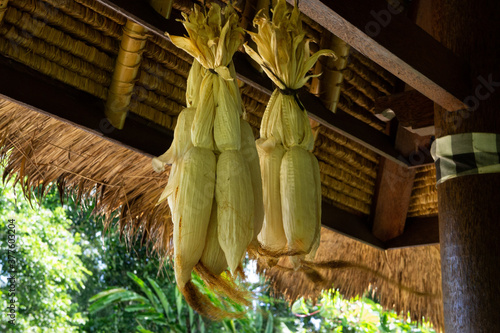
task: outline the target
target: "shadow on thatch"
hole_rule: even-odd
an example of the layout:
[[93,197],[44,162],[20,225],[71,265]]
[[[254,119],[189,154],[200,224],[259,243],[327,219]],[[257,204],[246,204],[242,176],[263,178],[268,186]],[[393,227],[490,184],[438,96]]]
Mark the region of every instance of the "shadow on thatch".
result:
[[117,218],[121,234],[126,236],[129,241],[133,241],[140,236],[142,242],[150,242],[154,251],[163,256],[172,249],[170,240],[172,231],[170,213],[166,201],[160,205],[156,204],[168,180],[168,173],[157,175],[151,167],[151,159],[138,153],[112,143],[97,136],[9,101],[0,99],[0,159],[4,169],[3,180],[12,178],[21,185],[26,196],[31,199],[35,193],[43,193],[51,183],[56,183],[62,198],[69,193],[77,193],[77,203],[84,197],[96,200],[95,214],[104,216],[106,226]]
[[265,263],[259,263],[259,270],[264,272],[270,282],[275,295],[285,297],[288,301],[292,302],[301,297],[317,299],[322,291],[333,287],[337,288],[344,297],[349,298],[364,294],[368,290],[375,290],[376,294],[384,308],[394,309],[398,313],[409,310],[412,320],[419,320],[423,317],[434,324],[437,329],[442,329],[444,324],[443,317],[440,260],[439,246],[426,246],[384,251],[379,250],[322,227],[321,243],[314,262],[299,271],[294,271],[288,259],[283,257],[273,268],[265,267]]

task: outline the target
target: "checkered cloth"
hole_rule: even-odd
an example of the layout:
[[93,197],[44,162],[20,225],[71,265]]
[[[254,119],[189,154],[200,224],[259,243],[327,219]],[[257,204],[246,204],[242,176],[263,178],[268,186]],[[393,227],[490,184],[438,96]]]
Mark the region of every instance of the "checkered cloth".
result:
[[488,133],[463,133],[437,138],[433,143],[431,149],[431,153],[435,161],[437,185],[449,179],[461,176],[489,173],[500,173],[500,134]]

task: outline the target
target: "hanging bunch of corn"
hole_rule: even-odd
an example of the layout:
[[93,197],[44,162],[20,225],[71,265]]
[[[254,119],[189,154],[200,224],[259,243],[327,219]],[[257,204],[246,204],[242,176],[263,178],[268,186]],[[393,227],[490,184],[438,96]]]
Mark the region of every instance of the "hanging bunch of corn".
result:
[[272,20],[262,11],[257,14],[254,23],[258,28],[258,33],[249,32],[257,47],[257,52],[245,44],[245,50],[262,68],[277,87],[270,99],[262,119],[260,137],[257,141],[262,176],[264,207],[265,215],[262,229],[258,237],[267,256],[276,258],[288,254],[296,266],[305,255],[313,258],[319,243],[321,220],[321,189],[319,165],[312,151],[314,140],[308,117],[296,94],[311,76],[305,76],[321,55],[334,55],[331,50],[322,50],[311,55],[309,47],[310,40],[305,37],[298,7],[288,9],[285,0],[279,0],[272,12]]
[[242,118],[243,108],[232,62],[232,56],[241,45],[243,31],[238,25],[238,16],[229,4],[223,10],[214,2],[206,14],[196,5],[190,15],[185,15],[183,23],[188,33],[188,37],[170,36],[171,41],[195,58],[188,80],[187,99],[188,108],[180,114],[175,130],[172,147],[157,160],[173,164],[167,188],[162,196],[168,198],[174,226],[173,240],[175,277],[179,288],[193,308],[199,312],[213,318],[219,318],[229,314],[212,306],[207,298],[200,294],[191,282],[191,272],[195,269],[210,287],[241,303],[245,302],[244,293],[237,291],[231,277],[224,272],[229,268],[234,278],[241,269],[241,261],[249,244],[256,239],[263,220],[262,189],[258,157],[251,127]]

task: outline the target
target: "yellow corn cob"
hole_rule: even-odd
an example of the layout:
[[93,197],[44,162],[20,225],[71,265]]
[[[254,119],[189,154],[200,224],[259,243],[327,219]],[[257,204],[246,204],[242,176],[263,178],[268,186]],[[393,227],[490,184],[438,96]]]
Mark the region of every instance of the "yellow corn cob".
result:
[[176,280],[181,290],[191,277],[191,271],[200,259],[202,255],[205,243],[208,225],[210,221],[215,184],[216,159],[212,151],[203,148],[193,147],[186,154],[183,159],[182,168],[180,172],[179,186],[173,194],[173,198],[176,203],[172,210],[172,215],[174,227],[173,237],[174,245],[174,258]]
[[304,254],[309,253],[318,234],[318,199],[317,190],[315,184],[316,179],[312,165],[311,159],[308,151],[299,146],[292,146],[285,154],[282,161],[280,173],[280,188],[283,217],[283,226],[288,244],[288,254]]
[[264,249],[274,252],[283,252],[286,247],[287,241],[283,226],[280,187],[280,170],[282,161],[285,151],[282,145],[277,143],[275,139],[272,137],[266,140],[264,139],[257,139],[256,144],[260,161],[260,165],[262,177],[263,190],[264,218],[262,229],[258,237]]
[[214,201],[212,207],[211,215],[207,233],[206,241],[202,256],[200,260],[203,265],[214,275],[220,275],[228,266],[224,252],[220,246],[218,238],[217,206],[215,200]]
[[252,188],[250,172],[239,150],[226,150],[221,153],[218,159],[217,166],[216,199],[217,205],[218,231],[218,237],[220,245],[224,252],[229,266],[233,275],[241,261],[247,247],[252,240],[254,231],[254,199],[252,191],[248,190]]
[[260,232],[262,227],[264,216],[263,198],[261,174],[259,158],[252,129],[248,122],[243,119],[240,120],[241,136],[241,152],[244,159],[249,167],[251,178],[253,197],[254,195],[254,239],[257,239],[257,236]]

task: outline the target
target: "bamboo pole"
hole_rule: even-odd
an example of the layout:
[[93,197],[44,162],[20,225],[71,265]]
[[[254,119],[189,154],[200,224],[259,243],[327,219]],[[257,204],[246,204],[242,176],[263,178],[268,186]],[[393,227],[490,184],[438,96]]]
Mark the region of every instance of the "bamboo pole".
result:
[[141,60],[141,56],[146,43],[146,29],[140,25],[128,20],[123,30],[123,34],[120,48],[116,62],[112,80],[108,93],[108,97],[106,102],[105,113],[108,119],[113,126],[119,129],[123,128],[127,112],[130,106],[130,101]]
[[0,25],[2,21],[6,11],[7,11],[8,0],[0,0]]
[[339,38],[332,34],[331,33],[329,40],[324,47],[333,50],[338,59],[324,57],[320,59],[322,74],[320,87],[318,92],[322,101],[326,107],[335,113],[340,97],[341,87],[343,80],[343,71],[346,67],[350,49],[349,45]]
[[169,18],[171,12],[173,1],[174,0],[149,0],[149,3],[153,9],[167,19]]

